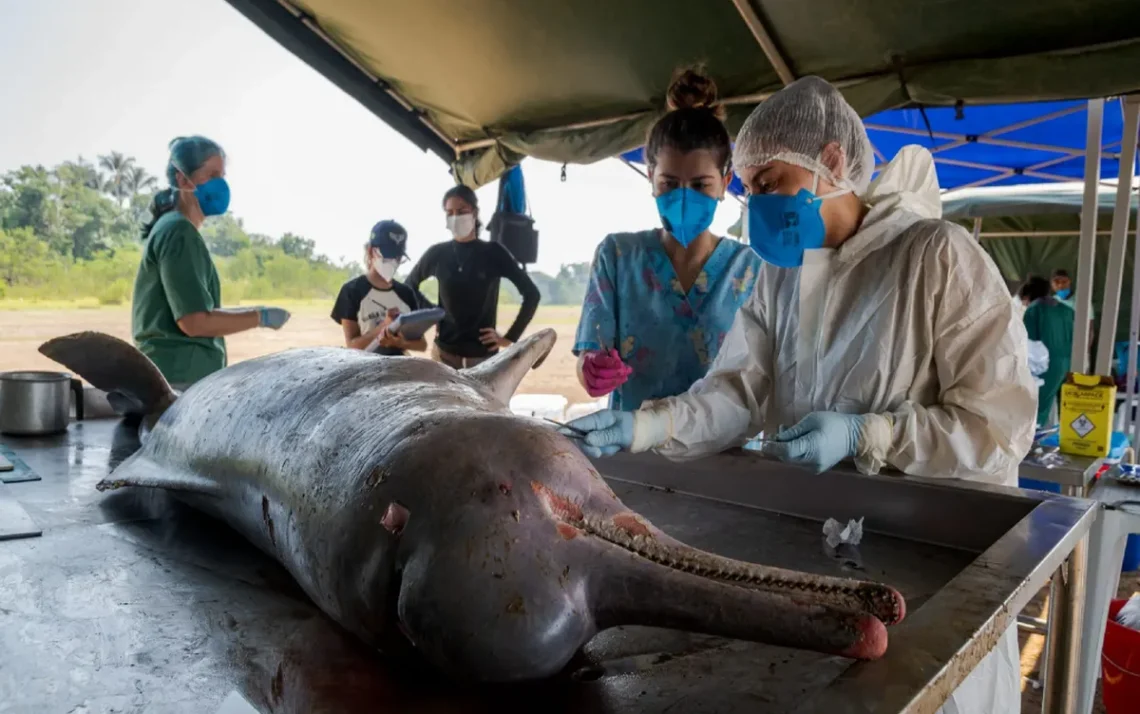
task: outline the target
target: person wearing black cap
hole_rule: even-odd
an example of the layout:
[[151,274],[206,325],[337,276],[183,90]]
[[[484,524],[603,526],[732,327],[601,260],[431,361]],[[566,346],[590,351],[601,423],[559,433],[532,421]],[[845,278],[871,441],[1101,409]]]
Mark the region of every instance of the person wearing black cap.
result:
[[388,332],[387,328],[398,315],[415,310],[434,307],[419,291],[395,280],[394,276],[400,264],[406,260],[407,231],[393,220],[383,220],[373,227],[370,239],[365,248],[366,273],[345,283],[342,287],[331,314],[332,319],[342,326],[346,347],[364,350],[377,341],[376,353],[395,357],[405,355],[407,350],[427,351],[426,339],[408,340]]

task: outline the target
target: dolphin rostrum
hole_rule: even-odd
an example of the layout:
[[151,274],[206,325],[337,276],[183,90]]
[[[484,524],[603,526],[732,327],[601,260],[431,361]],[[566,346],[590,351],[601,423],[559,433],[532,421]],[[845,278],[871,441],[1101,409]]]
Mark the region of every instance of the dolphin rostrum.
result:
[[127,396],[146,410],[144,445],[97,486],[101,490],[131,486],[163,489],[225,522],[283,565],[320,608],[348,631],[391,654],[412,650],[455,678],[501,682],[542,678],[561,671],[580,647],[602,629],[623,625],[659,626],[866,659],[880,658],[887,646],[887,629],[906,614],[902,595],[886,585],[809,574],[728,559],[684,545],[624,506],[573,443],[548,425],[512,414],[506,404],[526,373],[544,359],[556,341],[553,330],[543,330],[471,369],[458,371],[423,358],[382,357],[334,347],[290,350],[226,367],[176,395],[153,363],[132,346],[108,335],[88,332],[55,338],[39,351],[87,379],[94,387]]

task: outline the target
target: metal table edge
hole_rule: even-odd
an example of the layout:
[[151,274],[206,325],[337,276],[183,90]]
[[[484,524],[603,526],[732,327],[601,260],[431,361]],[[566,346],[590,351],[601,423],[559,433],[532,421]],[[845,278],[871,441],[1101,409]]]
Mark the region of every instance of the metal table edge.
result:
[[[1100,513],[1099,504],[1087,499],[1045,494],[1042,500],[1017,526],[991,546],[916,612],[890,631],[892,642],[897,642],[909,653],[914,653],[923,639],[967,641],[965,647],[944,654],[933,663],[912,662],[907,673],[888,657],[878,661],[855,664],[824,690],[796,710],[797,714],[896,712],[903,714],[928,714],[937,710],[983,658],[996,646],[1007,629],[1016,625],[1016,617],[1091,530]],[[1005,594],[999,599],[977,586],[979,582],[992,581],[994,572],[1000,573],[1004,565],[1013,571],[1004,576],[1011,586],[998,591]],[[955,612],[989,612],[984,616],[959,616],[956,622],[947,616]],[[1040,540],[1036,538],[1042,526],[1051,524]],[[908,681],[900,682],[901,673],[909,674]],[[1035,538],[1032,542],[1025,537],[1028,529]],[[1048,524],[1037,523],[1043,518],[1049,519]],[[947,620],[953,621],[953,628],[947,628]]]

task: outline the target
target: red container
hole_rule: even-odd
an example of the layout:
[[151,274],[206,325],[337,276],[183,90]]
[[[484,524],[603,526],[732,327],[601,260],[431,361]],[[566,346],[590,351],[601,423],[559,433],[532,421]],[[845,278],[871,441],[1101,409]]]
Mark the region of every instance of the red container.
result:
[[1115,617],[1128,600],[1120,599],[1111,602],[1102,651],[1102,697],[1107,714],[1134,714],[1140,711],[1140,631],[1133,630],[1115,622]]

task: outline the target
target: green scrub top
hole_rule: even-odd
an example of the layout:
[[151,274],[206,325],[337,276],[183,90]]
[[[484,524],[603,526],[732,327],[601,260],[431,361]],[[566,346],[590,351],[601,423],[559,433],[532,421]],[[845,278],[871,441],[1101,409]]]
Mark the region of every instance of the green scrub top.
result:
[[221,305],[219,276],[202,236],[189,220],[176,210],[159,217],[147,238],[135,283],[132,310],[132,332],[137,347],[154,362],[171,384],[187,386],[226,366],[227,358],[224,340],[220,337],[189,337],[178,328],[177,320],[189,314],[217,310]]
[[1070,370],[1075,314],[1071,307],[1057,299],[1049,297],[1035,301],[1027,309],[1023,318],[1029,339],[1042,342],[1049,353],[1049,366],[1047,371],[1040,376],[1044,383],[1039,389],[1038,424],[1043,426],[1048,419],[1054,400],[1058,395],[1066,375]]

